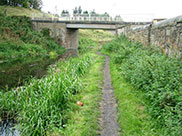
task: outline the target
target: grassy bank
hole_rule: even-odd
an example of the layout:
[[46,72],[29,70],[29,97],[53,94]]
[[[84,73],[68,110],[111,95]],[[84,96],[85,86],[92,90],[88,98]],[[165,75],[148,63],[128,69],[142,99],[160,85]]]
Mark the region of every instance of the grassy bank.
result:
[[[98,128],[98,119],[100,112],[98,109],[101,98],[102,72],[103,58],[95,54],[98,49],[98,43],[90,39],[86,40],[87,37],[84,37],[83,31],[80,31],[82,36],[80,42],[80,56],[76,58],[71,58],[68,60],[63,60],[58,62],[54,65],[50,67],[46,76],[40,79],[33,78],[23,86],[10,90],[2,90],[0,93],[0,120],[7,118],[17,120],[18,124],[15,125],[20,131],[22,135],[52,135],[50,136],[59,135],[96,135]],[[82,101],[84,105],[80,108],[77,104],[77,101]]]
[[[103,77],[103,66],[104,58],[100,57],[101,56],[94,55],[94,60],[96,60],[94,64],[92,64],[92,65],[89,72],[82,80],[83,85],[84,87],[80,92],[79,94],[75,96],[74,101],[72,108],[72,109],[69,114],[69,120],[66,125],[64,130],[62,130],[59,134],[55,134],[53,135],[60,136],[58,135],[71,136],[94,136],[98,135],[99,125],[98,119],[100,115],[99,105],[101,100],[101,93]],[[76,105],[77,100],[83,102],[83,107],[80,107]]]
[[4,13],[6,9],[6,14],[9,16],[21,16],[34,17],[32,16],[37,17],[52,17],[52,15],[47,13],[45,13],[39,10],[32,9],[20,7],[6,6],[0,6],[0,14],[4,14]]
[[[75,96],[75,100],[73,103],[72,110],[69,112],[68,117],[69,115],[69,120],[66,125],[64,129],[59,132],[61,133],[52,133],[49,135],[53,136],[57,136],[61,135],[68,136],[94,136],[98,135],[99,127],[99,126],[100,108],[99,110],[100,105],[103,82],[103,67],[105,58],[100,56],[96,55],[96,53],[100,48],[102,44],[112,40],[114,37],[113,35],[104,31],[92,30],[81,30],[79,34],[80,35],[79,46],[80,54],[91,53],[94,58],[94,62],[91,67],[88,73],[82,80],[84,87],[80,92],[80,93]],[[76,101],[82,101],[84,105],[81,107],[76,106]]]
[[37,32],[33,30],[31,22],[29,18],[25,17],[13,17],[0,15],[0,19],[0,74],[0,88],[5,88],[6,85],[10,86],[8,87],[13,87],[21,84],[23,80],[27,79],[31,76],[35,76],[39,77],[45,73],[41,74],[40,70],[45,71],[46,71],[48,65],[53,61],[60,55],[63,53],[64,49],[59,45],[49,36],[48,31],[46,29],[41,32]]
[[7,92],[0,92],[0,114],[1,118],[13,118],[17,120],[19,127],[21,131],[22,135],[45,135],[47,131],[51,131],[54,127],[61,128],[63,127],[67,120],[66,116],[66,111],[70,102],[71,98],[80,91],[84,87],[81,83],[80,78],[85,74],[92,62],[92,58],[88,55],[77,58],[69,59],[69,61],[57,63],[56,68],[50,68],[49,73],[46,77],[39,80],[37,79],[33,79],[23,86]]
[[[181,61],[176,58],[169,58],[160,52],[160,50],[152,47],[145,47],[138,43],[133,43],[129,41],[124,37],[121,37],[103,46],[103,52],[110,54],[112,62],[112,66],[118,73],[121,78],[121,80],[118,76],[118,80],[122,83],[125,78],[124,82],[128,82],[133,89],[128,91],[129,95],[131,93],[133,98],[129,99],[127,104],[131,110],[127,110],[125,115],[121,115],[124,110],[125,113],[125,105],[123,108],[119,109],[121,117],[120,118],[120,122],[124,122],[125,119],[132,124],[136,123],[129,120],[132,118],[127,118],[124,116],[126,115],[130,116],[131,115],[130,111],[134,112],[133,116],[137,119],[141,119],[142,110],[145,116],[145,110],[142,109],[146,109],[148,115],[142,119],[146,120],[139,124],[133,125],[135,129],[133,133],[144,135],[144,130],[149,130],[146,134],[151,131],[151,126],[155,133],[150,135],[180,136],[182,133],[181,125],[182,120],[181,115],[182,115],[181,102],[182,98],[181,91],[181,85],[182,81],[181,78],[182,74],[181,69],[182,65]],[[119,103],[123,103],[121,99],[125,99],[125,95],[121,96],[125,91],[125,89],[123,90],[122,86],[117,85],[116,77],[112,77],[115,85],[116,94],[122,97],[117,96]],[[135,106],[131,103],[135,103],[135,99],[139,99],[140,104],[141,108],[136,105]],[[141,124],[150,124],[145,126],[149,126],[149,128],[142,129],[141,126],[144,126]],[[125,129],[125,124],[121,124],[121,128]],[[130,132],[130,131],[126,129],[126,134]],[[143,97],[139,98],[140,93]],[[150,118],[151,117],[153,121],[151,123]],[[133,107],[136,111],[132,111]],[[115,72],[111,72],[115,75]]]
[[147,101],[141,92],[134,88],[134,86],[129,83],[120,75],[120,71],[118,71],[117,67],[120,67],[114,63],[113,64],[113,60],[110,65],[111,71],[112,80],[113,86],[115,90],[115,95],[117,99],[118,103],[118,119],[122,132],[121,136],[158,136],[162,135],[162,134],[159,129],[154,129],[153,127],[155,120],[154,121],[148,113],[147,114],[145,102]]

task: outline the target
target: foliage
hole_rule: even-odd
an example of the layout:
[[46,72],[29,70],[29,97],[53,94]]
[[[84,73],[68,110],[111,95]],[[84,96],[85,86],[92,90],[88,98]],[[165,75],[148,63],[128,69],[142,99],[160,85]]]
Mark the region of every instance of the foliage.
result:
[[90,39],[97,43],[98,44],[107,43],[105,42],[111,41],[114,37],[114,35],[106,31],[100,30],[79,30],[80,33],[79,34],[80,37],[83,38],[81,37],[88,38],[89,36],[89,40]]
[[81,15],[82,13],[82,9],[80,5],[78,8],[76,6],[73,10],[73,15]]
[[100,45],[111,40],[112,38],[113,40],[114,35],[111,34],[105,31],[101,30],[79,30],[79,38],[80,36],[79,43],[79,48],[78,46],[79,51],[81,54],[90,51],[95,48],[98,48],[98,45]]
[[[71,104],[71,109],[67,115],[69,119],[67,123],[65,125],[65,129],[61,130],[59,134],[59,130],[55,131],[49,135],[60,136],[60,135],[67,136],[73,136],[71,135],[78,136],[83,136],[87,135],[88,136],[92,136],[99,135],[98,131],[99,127],[98,119],[100,115],[100,110],[98,110],[101,99],[101,92],[103,81],[103,66],[105,58],[101,56],[95,55],[99,48],[101,38],[103,42],[107,42],[110,37],[111,39],[111,35],[108,33],[103,31],[93,30],[94,31],[88,30],[80,30],[79,33],[79,54],[83,55],[84,54],[91,54],[93,57],[94,62],[91,66],[87,74],[82,78],[81,79],[84,86],[84,87],[78,94],[74,96],[74,100]],[[78,100],[82,102],[83,102],[84,106],[83,107],[79,107],[75,104]]]
[[161,136],[163,135],[162,130],[158,128],[154,128],[153,125],[156,123],[154,119],[153,120],[149,114],[150,113],[147,113],[145,105],[144,105],[147,101],[144,96],[142,92],[134,88],[130,83],[125,81],[122,75],[121,77],[120,70],[116,67],[119,67],[121,63],[115,63],[112,58],[110,64],[111,71],[112,83],[115,91],[115,95],[117,100],[118,122],[120,125],[122,131],[122,135],[125,136]]
[[62,17],[69,16],[70,16],[69,11],[67,10],[62,10],[61,15]]
[[[99,127],[98,119],[100,116],[100,110],[98,110],[100,105],[102,92],[101,89],[103,78],[103,71],[104,57],[98,56],[94,53],[90,54],[93,56],[94,62],[91,66],[89,71],[84,78],[81,78],[84,87],[78,94],[74,96],[74,100],[72,104],[72,110],[71,110],[69,115],[70,117],[65,127],[60,134],[55,134],[55,136],[61,136],[59,135],[68,136],[94,136],[98,135],[98,131]],[[75,104],[78,100],[82,101],[84,105],[81,107],[76,106]]]
[[95,46],[96,46],[96,42],[95,42],[91,39],[83,37],[82,36],[79,40],[79,48],[78,46],[79,52],[82,53],[80,54],[85,53],[89,51]]
[[0,5],[17,6],[19,6],[27,8],[41,9],[42,5],[43,5],[42,0],[1,0],[0,3]]
[[[75,115],[77,111],[70,117],[68,113],[72,112],[75,108],[76,98],[84,97],[84,108],[82,113],[84,121],[84,125],[83,122],[79,122],[79,127],[81,123],[82,125],[80,130],[83,135],[87,132],[93,134],[97,133],[95,128],[98,128],[97,119],[99,115],[99,111],[95,110],[98,109],[101,92],[97,90],[100,89],[100,78],[102,78],[101,73],[97,73],[98,69],[100,72],[101,66],[103,62],[103,58],[99,57],[99,62],[92,61],[96,59],[96,55],[92,56],[89,52],[92,48],[81,53],[81,56],[77,58],[71,58],[68,60],[62,60],[49,68],[48,75],[40,79],[30,79],[26,84],[15,89],[5,89],[0,92],[0,116],[2,120],[5,116],[9,119],[13,118],[18,121],[17,127],[21,130],[21,135],[47,135],[55,130],[63,130],[69,124],[67,120]],[[89,47],[85,47],[91,45],[86,43],[93,43],[95,42],[91,39],[87,42],[83,36],[80,44],[85,48]],[[55,51],[49,52],[50,56],[55,56]],[[93,70],[89,72],[90,66],[94,66]],[[87,73],[88,78],[84,79],[84,78]],[[73,131],[76,135],[78,131]],[[91,65],[96,63],[98,65]]]
[[[40,68],[46,69],[46,65],[47,65],[56,58],[63,53],[63,48],[54,41],[49,35],[49,29],[44,29],[40,32],[37,32],[33,30],[31,22],[29,18],[27,17],[4,16],[0,16],[0,25],[1,23],[0,30],[0,64],[2,65],[0,68],[0,88],[4,88],[6,84],[7,85],[11,87],[16,86],[20,80],[21,78],[21,81],[28,78],[31,75],[37,75],[37,74],[36,70]],[[38,63],[37,68],[33,66],[31,66]],[[6,77],[6,80],[3,79]],[[26,69],[27,71],[24,70]]]
[[34,44],[24,44],[8,42],[2,42],[0,45],[0,55],[1,63],[6,64],[14,65],[15,64],[19,63],[23,63],[23,62],[31,57],[31,59],[40,58],[46,57],[48,51],[44,48],[42,46],[38,46]]
[[83,11],[83,15],[89,15],[88,11],[86,10],[87,11]]
[[48,13],[43,12],[39,10],[30,8],[18,7],[8,6],[4,5],[6,6],[1,6],[0,4],[0,14],[2,14],[8,16],[19,16],[34,17],[49,17],[47,18],[53,17],[53,15]]
[[68,107],[69,102],[74,95],[79,92],[82,87],[80,79],[87,71],[92,62],[92,58],[87,55],[79,58],[73,58],[65,62],[57,63],[56,67],[49,68],[49,75],[39,80],[37,79],[33,79],[23,86],[19,87],[14,90],[6,92],[0,91],[0,116],[3,118],[6,114],[6,117],[17,118],[19,123],[19,128],[21,131],[22,135],[45,135],[47,131],[55,127],[62,128],[66,121],[65,112]]
[[182,91],[181,93],[182,85],[182,73],[181,69],[182,67],[182,63],[180,59],[174,58],[169,58],[165,55],[161,53],[159,49],[155,49],[151,47],[144,47],[139,43],[133,43],[129,41],[124,37],[121,37],[107,44],[102,49],[109,53],[113,53],[113,59],[114,63],[119,65],[118,69],[121,75],[128,81],[138,89],[142,90],[149,102],[147,106],[148,110],[152,117],[157,120],[157,127],[164,128],[166,136],[180,136],[182,133],[182,127],[181,129],[182,123]]

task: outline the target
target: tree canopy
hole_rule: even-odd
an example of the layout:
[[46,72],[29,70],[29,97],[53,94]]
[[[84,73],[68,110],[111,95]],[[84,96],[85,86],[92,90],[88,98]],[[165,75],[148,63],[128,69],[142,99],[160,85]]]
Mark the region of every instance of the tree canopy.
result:
[[26,8],[30,8],[39,9],[39,11],[42,7],[42,4],[43,6],[42,0],[0,0],[0,5],[16,6],[25,7]]
[[62,10],[61,15],[62,17],[69,16],[70,16],[69,11],[67,10]]
[[73,15],[81,15],[82,13],[82,9],[80,5],[78,8],[76,6],[73,10]]

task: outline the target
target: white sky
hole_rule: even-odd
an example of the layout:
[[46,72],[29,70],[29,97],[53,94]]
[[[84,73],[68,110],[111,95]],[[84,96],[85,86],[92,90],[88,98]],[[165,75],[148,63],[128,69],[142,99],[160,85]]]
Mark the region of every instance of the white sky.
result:
[[154,18],[169,18],[177,16],[182,15],[182,0],[42,0],[44,5],[42,9],[42,10],[46,12],[49,11],[52,13],[56,13],[60,14],[63,9],[67,10],[72,14],[74,7],[82,6],[82,10],[88,10],[89,12],[94,9],[97,13],[101,13],[108,12],[111,16],[120,15],[124,20],[125,21],[149,21]]

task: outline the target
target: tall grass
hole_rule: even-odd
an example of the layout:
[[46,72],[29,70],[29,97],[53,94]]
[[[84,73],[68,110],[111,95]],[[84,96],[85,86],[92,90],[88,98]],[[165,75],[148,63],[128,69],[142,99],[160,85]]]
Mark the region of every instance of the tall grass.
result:
[[92,50],[97,44],[96,42],[95,42],[91,39],[85,37],[81,37],[79,40],[79,45],[78,49],[80,54],[83,54]]
[[[70,105],[71,105],[71,109],[68,114],[67,112],[67,117],[69,118],[68,122],[65,125],[65,129],[64,129],[59,132],[60,131],[55,131],[50,134],[53,136],[61,136],[59,135],[68,136],[94,136],[99,134],[99,126],[98,119],[100,115],[99,105],[101,100],[101,92],[103,81],[103,69],[104,57],[102,57],[98,55],[96,55],[96,53],[100,48],[100,41],[104,42],[108,41],[109,38],[111,38],[111,34],[108,33],[103,31],[93,30],[80,30],[79,33],[79,53],[82,54],[89,54],[93,57],[94,61],[91,66],[89,70],[85,76],[81,78],[84,88],[76,95],[75,95],[73,100]],[[83,107],[76,106],[76,101],[80,101],[83,102]]]
[[69,102],[74,95],[79,92],[82,87],[80,80],[80,77],[84,75],[88,69],[92,62],[92,58],[88,55],[78,58],[73,58],[65,62],[57,63],[57,66],[49,69],[49,75],[39,80],[37,79],[33,79],[28,83],[23,86],[11,91],[6,92],[0,91],[0,117],[3,118],[5,117],[17,119],[22,136],[23,135],[46,135],[47,131],[55,127],[62,128],[66,121],[65,113],[67,108],[68,108]]
[[182,63],[180,59],[174,58],[169,58],[165,55],[161,53],[160,49],[158,49],[151,47],[145,47],[139,43],[133,43],[128,40],[124,37],[121,37],[107,44],[102,49],[108,53],[112,53],[112,59],[114,63],[118,65],[117,71],[120,71],[120,75],[124,77],[128,81],[139,90],[143,90],[142,91],[148,101],[146,104],[148,111],[153,118],[157,121],[156,127],[164,129],[164,134],[167,136],[178,136],[182,135],[182,90],[181,92],[182,86]]

